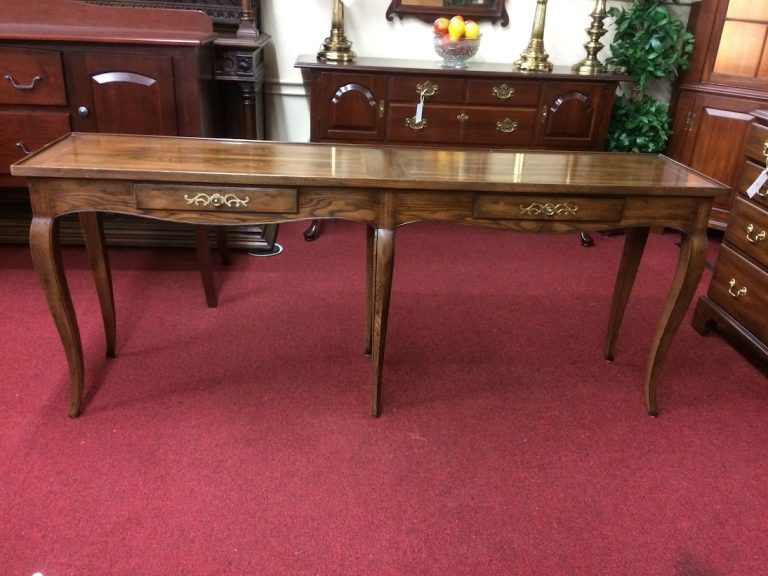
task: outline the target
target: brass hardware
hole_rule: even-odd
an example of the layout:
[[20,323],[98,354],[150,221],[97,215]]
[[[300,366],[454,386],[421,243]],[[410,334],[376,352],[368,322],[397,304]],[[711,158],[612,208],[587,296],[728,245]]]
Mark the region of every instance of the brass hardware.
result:
[[416,90],[421,98],[428,97],[438,93],[439,89],[439,85],[433,83],[429,81],[425,81],[424,83],[416,83]]
[[765,141],[763,147],[763,155],[767,157],[768,159],[768,141]]
[[12,75],[7,74],[3,77],[10,82],[13,87],[18,90],[33,90],[38,82],[44,79],[40,76],[34,76],[29,84],[19,84]]
[[405,125],[409,128],[415,131],[421,130],[425,127],[427,123],[427,119],[422,119],[418,121],[416,120],[415,116],[413,117],[408,117],[405,121]]
[[602,73],[606,71],[606,66],[600,62],[597,56],[604,46],[600,41],[607,31],[604,25],[604,21],[607,16],[606,4],[608,0],[596,0],[594,8],[591,14],[592,20],[590,27],[586,31],[590,40],[582,46],[586,49],[587,55],[585,59],[572,66],[572,70],[583,75]]
[[341,0],[333,0],[331,29],[330,34],[325,40],[320,50],[317,54],[317,57],[323,60],[330,61],[348,62],[353,60],[356,56],[355,52],[351,50],[352,43],[346,37],[344,33],[344,8]]
[[461,122],[467,121],[469,118],[470,117],[466,114],[462,112],[456,116],[457,120],[458,120]]
[[496,97],[501,100],[506,100],[514,96],[516,92],[515,88],[509,86],[504,83],[503,85],[492,87],[492,94]]
[[543,204],[534,202],[528,206],[520,205],[520,211],[521,215],[546,216],[550,216],[575,215],[579,209],[578,205],[572,206],[567,203],[554,204],[550,203]]
[[379,118],[384,118],[385,108],[385,104],[384,100],[380,100],[378,104],[378,112]]
[[496,130],[505,133],[510,133],[515,132],[518,126],[518,122],[514,121],[509,118],[504,118],[506,119],[496,122]]
[[766,231],[764,230],[752,237],[752,234],[754,230],[754,226],[750,223],[746,229],[746,239],[751,243],[755,244],[766,239]]
[[543,40],[545,24],[547,0],[537,0],[537,3],[531,37],[527,47],[523,52],[519,60],[515,62],[515,66],[520,70],[527,71],[552,71],[553,67],[548,55],[544,49],[544,44]]
[[20,151],[26,155],[28,155],[32,153],[26,146],[23,142],[20,141],[16,143],[16,148]]
[[686,117],[684,128],[685,131],[691,131],[693,128],[695,121],[696,115],[693,111],[689,111]]
[[238,37],[259,37],[259,32],[257,28],[256,16],[253,10],[252,0],[241,0],[240,20],[236,35]]
[[546,121],[548,116],[548,108],[545,104],[541,110],[541,122],[543,125]]
[[735,291],[733,289],[736,283],[736,279],[732,278],[729,283],[729,287],[728,291],[731,296],[735,298],[738,298],[747,294],[747,287],[742,287]]
[[223,195],[219,193],[210,194],[199,193],[192,197],[186,194],[183,196],[189,205],[201,206],[206,207],[210,205],[217,207],[223,206],[232,207],[243,207],[247,205],[251,198],[247,197],[243,199],[239,198],[234,194],[229,194]]

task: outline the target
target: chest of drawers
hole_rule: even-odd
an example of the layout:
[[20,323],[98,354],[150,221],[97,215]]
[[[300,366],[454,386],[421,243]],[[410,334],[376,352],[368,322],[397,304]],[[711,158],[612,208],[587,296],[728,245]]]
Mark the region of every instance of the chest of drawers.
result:
[[577,149],[603,149],[618,81],[630,79],[621,75],[578,76],[565,69],[557,69],[551,74],[521,73],[511,64],[472,63],[468,69],[452,70],[442,68],[439,62],[362,58],[341,66],[318,61],[315,56],[300,56],[296,62],[309,86],[311,117],[311,140],[317,142],[351,142],[409,144],[424,146],[457,147]]
[[731,216],[717,260],[715,269],[707,294],[698,301],[692,325],[703,334],[713,328],[721,333],[747,356],[763,367],[768,368],[768,184],[764,184],[750,199],[747,191],[765,169],[768,156],[768,111],[756,111],[744,145],[740,182],[735,199]]

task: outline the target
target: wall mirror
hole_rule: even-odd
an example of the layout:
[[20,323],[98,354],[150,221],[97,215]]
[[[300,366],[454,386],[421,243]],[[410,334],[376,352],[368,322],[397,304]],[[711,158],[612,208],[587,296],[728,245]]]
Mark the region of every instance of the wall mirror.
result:
[[395,14],[402,18],[407,16],[414,17],[426,22],[431,22],[440,16],[450,16],[456,14],[460,14],[467,18],[478,20],[489,20],[493,22],[500,21],[502,26],[506,26],[510,22],[505,5],[506,0],[392,0],[387,10],[386,15],[387,20],[393,20]]

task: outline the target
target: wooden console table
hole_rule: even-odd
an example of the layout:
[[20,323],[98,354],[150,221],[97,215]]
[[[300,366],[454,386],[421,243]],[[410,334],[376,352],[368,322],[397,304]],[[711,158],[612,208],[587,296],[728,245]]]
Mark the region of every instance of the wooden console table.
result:
[[682,231],[682,242],[676,272],[653,339],[645,381],[645,402],[650,415],[657,415],[656,391],[664,357],[697,287],[705,264],[707,219],[714,199],[729,189],[663,156],[580,152],[455,151],[417,148],[257,142],[168,137],[71,134],[12,166],[13,174],[28,178],[33,211],[30,239],[33,261],[66,352],[70,384],[70,417],[80,413],[84,379],[83,352],[77,323],[62,264],[57,232],[59,216],[77,212],[85,230],[86,246],[93,267],[105,325],[108,356],[115,356],[116,330],[110,273],[101,230],[100,213],[130,214],[186,223],[228,225],[329,218],[347,219],[368,225],[368,301],[366,350],[373,356],[372,414],[380,414],[383,361],[397,227],[414,221],[441,221],[535,233],[626,229],[626,240],[614,290],[604,354],[612,360],[618,331],[651,226],[662,226]]

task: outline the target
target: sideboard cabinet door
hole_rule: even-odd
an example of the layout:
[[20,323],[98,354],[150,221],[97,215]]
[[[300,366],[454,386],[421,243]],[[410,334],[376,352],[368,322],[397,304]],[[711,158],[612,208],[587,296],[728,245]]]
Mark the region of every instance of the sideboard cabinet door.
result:
[[379,142],[384,139],[385,123],[386,79],[380,76],[365,74],[321,73],[314,78],[317,83],[312,92],[323,105],[314,107],[314,111],[311,121],[311,141],[336,141]]
[[610,107],[601,104],[607,95],[607,86],[584,83],[562,82],[545,83],[542,89],[542,104],[540,112],[540,129],[536,144],[548,148],[564,148],[597,149],[602,148],[610,119]]

